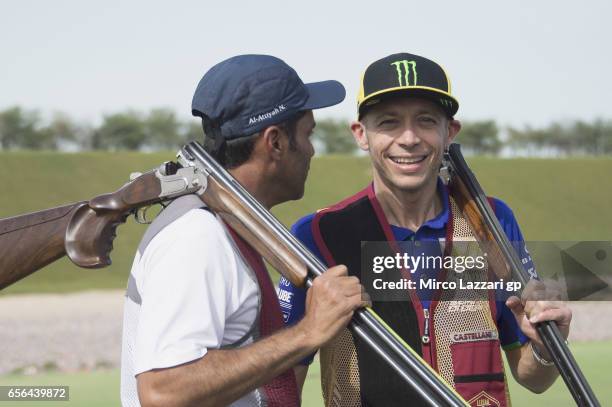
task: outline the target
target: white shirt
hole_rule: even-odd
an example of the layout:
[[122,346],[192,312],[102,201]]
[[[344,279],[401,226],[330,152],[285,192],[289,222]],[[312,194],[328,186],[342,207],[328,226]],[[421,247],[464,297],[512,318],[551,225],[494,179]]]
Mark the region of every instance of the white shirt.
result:
[[[135,375],[152,369],[172,367],[201,358],[210,350],[233,344],[248,335],[256,321],[260,306],[259,289],[255,275],[243,259],[224,225],[210,212],[200,209],[192,209],[162,229],[150,242],[142,254],[137,253],[131,270],[141,301],[141,305],[127,297],[125,302],[122,356],[121,397],[123,406],[139,406]],[[253,405],[252,400],[260,398],[255,390],[235,405]],[[249,336],[242,346],[251,343],[253,338]]]

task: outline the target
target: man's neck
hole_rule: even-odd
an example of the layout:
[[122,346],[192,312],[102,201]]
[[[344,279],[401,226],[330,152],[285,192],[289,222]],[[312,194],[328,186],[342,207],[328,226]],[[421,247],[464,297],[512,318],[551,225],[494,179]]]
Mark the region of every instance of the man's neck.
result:
[[383,182],[380,178],[375,176],[374,179],[374,190],[388,221],[390,224],[416,231],[428,220],[432,219],[442,210],[443,206],[440,198],[437,192],[437,179],[435,178],[417,190],[403,190]]
[[249,164],[244,164],[240,166],[229,170],[230,174],[258,201],[268,210],[278,203],[273,198],[275,195],[270,189],[265,181],[266,176],[262,176],[262,172],[260,168],[256,168]]

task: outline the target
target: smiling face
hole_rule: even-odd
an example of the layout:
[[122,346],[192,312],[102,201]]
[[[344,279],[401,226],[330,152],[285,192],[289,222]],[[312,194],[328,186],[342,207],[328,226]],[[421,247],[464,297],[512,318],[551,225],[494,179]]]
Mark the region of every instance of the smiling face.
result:
[[418,192],[428,186],[435,184],[445,149],[460,129],[460,123],[447,117],[440,107],[427,99],[407,97],[393,97],[374,106],[363,116],[360,122],[355,122],[350,126],[354,136],[361,149],[369,152],[373,166],[375,182],[382,183],[392,190],[397,189],[404,192]]

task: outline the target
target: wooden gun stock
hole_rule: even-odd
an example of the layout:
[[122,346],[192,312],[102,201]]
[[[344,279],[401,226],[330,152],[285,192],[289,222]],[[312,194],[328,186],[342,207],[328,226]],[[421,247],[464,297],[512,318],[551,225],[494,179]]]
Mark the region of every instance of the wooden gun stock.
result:
[[87,206],[87,202],[76,203],[32,213],[13,217],[0,220],[0,290],[62,257],[66,254],[65,245],[65,234],[73,214],[81,208]]
[[100,195],[89,201],[87,205],[80,208],[73,216],[66,231],[66,251],[70,259],[78,266],[88,268],[98,268],[107,266],[111,264],[110,253],[113,247],[112,242],[116,235],[116,227],[125,222],[130,213],[134,210],[160,201],[159,196],[161,192],[160,181],[153,172],[149,172],[128,183],[114,193]]
[[111,264],[110,253],[117,226],[124,222],[133,210],[159,202],[161,190],[160,181],[153,172],[149,172],[128,183],[114,193],[101,195],[90,200],[0,220],[0,290],[40,269],[66,255],[78,266],[88,268],[100,268]]
[[206,190],[200,197],[205,203],[246,240],[281,274],[296,286],[303,287],[307,277],[307,267],[305,263],[282,243],[270,229],[263,224],[262,218],[239,202],[238,198],[224,187],[213,177],[209,177]]
[[[459,208],[467,220],[475,234],[478,241],[491,243],[495,242],[495,238],[479,211],[477,204],[474,199],[470,194],[468,189],[461,177],[455,176],[450,179],[449,186],[450,193],[459,207]],[[498,278],[506,280],[511,279],[511,268],[499,246],[495,244],[488,244],[486,248],[488,265],[491,270]]]

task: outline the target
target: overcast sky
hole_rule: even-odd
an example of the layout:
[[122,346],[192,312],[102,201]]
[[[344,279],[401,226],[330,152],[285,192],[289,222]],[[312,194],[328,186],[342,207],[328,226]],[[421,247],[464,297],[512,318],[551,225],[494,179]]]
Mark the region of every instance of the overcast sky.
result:
[[171,107],[183,118],[189,118],[191,97],[198,81],[206,70],[220,60],[240,53],[265,53],[278,56],[294,67],[305,81],[337,79],[347,87],[347,98],[341,105],[321,111],[321,117],[353,118],[359,76],[369,63],[388,54],[404,51],[422,55],[440,62],[450,75],[454,93],[460,102],[459,119],[495,119],[506,125],[544,125],[553,120],[612,118],[611,91],[612,6],[606,1],[419,1],[243,1],[142,1],[0,0],[0,110],[16,104],[48,114],[55,111],[62,111],[79,120],[97,121],[105,114],[129,108],[147,110],[153,107]]

